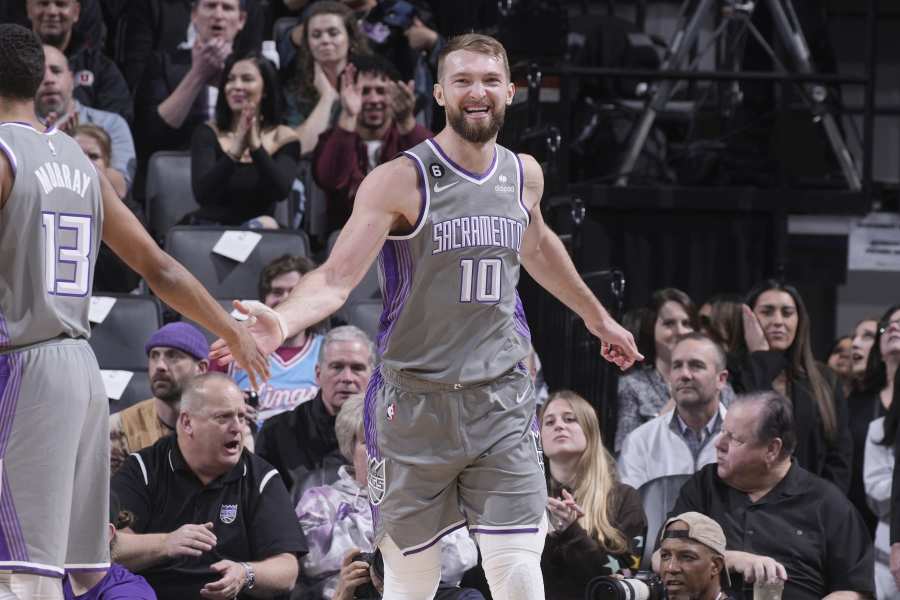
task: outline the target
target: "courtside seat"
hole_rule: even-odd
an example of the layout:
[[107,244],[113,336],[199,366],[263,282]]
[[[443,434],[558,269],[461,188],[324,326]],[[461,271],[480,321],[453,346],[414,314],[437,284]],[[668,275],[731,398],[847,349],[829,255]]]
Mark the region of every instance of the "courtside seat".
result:
[[162,325],[161,306],[157,299],[151,296],[141,296],[125,294],[104,294],[117,300],[102,324],[92,324],[92,331],[89,342],[96,356],[101,369],[127,370],[131,371],[147,369],[147,358],[144,348],[145,343]]
[[259,276],[263,268],[276,258],[286,254],[301,256],[309,256],[309,245],[305,232],[290,230],[252,230],[263,236],[245,262],[241,263],[211,252],[225,231],[249,231],[232,228],[189,226],[176,226],[169,231],[165,241],[165,249],[203,283],[214,297],[230,299],[248,299],[257,298]]

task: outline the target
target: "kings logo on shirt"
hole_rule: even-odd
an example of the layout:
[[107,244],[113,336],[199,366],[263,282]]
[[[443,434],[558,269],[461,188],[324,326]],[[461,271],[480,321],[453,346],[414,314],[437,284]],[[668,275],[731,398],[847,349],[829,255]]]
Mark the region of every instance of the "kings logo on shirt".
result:
[[220,520],[225,524],[230,524],[234,522],[237,516],[238,507],[237,504],[222,504],[220,510]]

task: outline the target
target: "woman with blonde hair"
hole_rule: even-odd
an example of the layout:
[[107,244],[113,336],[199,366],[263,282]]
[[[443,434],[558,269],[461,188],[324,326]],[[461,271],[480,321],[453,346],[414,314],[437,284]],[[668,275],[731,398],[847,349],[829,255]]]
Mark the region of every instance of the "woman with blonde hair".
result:
[[579,600],[584,597],[586,585],[593,577],[628,570],[636,570],[642,554],[647,525],[640,496],[633,488],[619,482],[614,462],[603,444],[596,410],[583,398],[570,390],[553,393],[540,413],[541,439],[547,464],[549,531],[542,558],[542,568],[548,600]]

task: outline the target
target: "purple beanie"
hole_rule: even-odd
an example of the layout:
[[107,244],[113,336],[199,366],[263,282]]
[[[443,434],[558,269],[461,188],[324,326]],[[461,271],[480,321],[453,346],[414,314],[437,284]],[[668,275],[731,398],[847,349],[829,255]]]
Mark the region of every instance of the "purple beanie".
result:
[[148,355],[153,347],[168,347],[180,350],[199,360],[207,358],[209,353],[209,344],[203,333],[195,326],[182,322],[174,322],[164,326],[152,335],[145,345],[145,350]]

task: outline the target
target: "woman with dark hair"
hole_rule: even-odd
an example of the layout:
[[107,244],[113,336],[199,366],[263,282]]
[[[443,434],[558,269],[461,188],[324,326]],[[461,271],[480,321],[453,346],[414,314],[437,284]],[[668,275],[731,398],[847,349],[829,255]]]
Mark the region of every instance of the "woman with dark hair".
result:
[[191,173],[194,195],[201,208],[187,216],[182,222],[190,224],[244,225],[262,227],[278,227],[272,216],[275,203],[288,197],[297,171],[301,147],[292,129],[279,123],[281,119],[281,95],[276,72],[271,62],[255,52],[241,56],[232,55],[226,62],[219,87],[214,121],[199,126],[194,132],[191,149]]
[[[896,304],[888,308],[876,324],[874,341],[870,347],[864,373],[854,390],[848,398],[847,404],[850,409],[848,419],[853,442],[854,453],[852,478],[848,496],[860,512],[873,535],[877,521],[876,515],[870,510],[863,484],[863,455],[866,445],[866,437],[873,421],[888,414],[894,395],[894,382],[896,370],[900,365],[900,304]],[[891,329],[892,320],[896,322]]]
[[[891,499],[895,460],[895,448],[900,417],[900,385],[892,389],[885,415],[873,420],[869,425],[865,442],[863,476],[865,492],[869,504],[877,517],[877,526],[875,530],[875,580],[877,600],[886,600],[898,597],[898,588],[890,569],[891,545],[890,540]],[[893,326],[895,333],[895,340],[890,342],[891,354],[900,354],[900,321]],[[885,377],[892,382],[897,379],[898,368],[885,370]],[[899,361],[895,358],[892,362],[896,365]]]
[[850,483],[852,443],[847,422],[845,400],[837,379],[825,366],[816,362],[813,356],[810,339],[810,319],[800,294],[794,287],[774,280],[767,280],[758,285],[748,294],[747,303],[756,318],[745,321],[746,354],[732,380],[736,392],[774,390],[791,399],[794,411],[798,442],[794,455],[801,467],[833,482],[846,493]]
[[320,134],[335,123],[340,107],[339,78],[351,56],[369,53],[366,37],[359,30],[356,14],[342,2],[323,0],[312,5],[307,12],[303,22],[291,31],[290,37],[298,52],[294,64],[293,72],[285,85],[286,112],[285,121],[294,128],[305,152],[311,152],[315,147]]
[[641,335],[635,337],[639,340],[644,339],[651,343],[639,347],[645,356],[644,362],[619,379],[618,388],[618,411],[615,447],[617,453],[626,435],[645,422],[672,408],[668,386],[671,351],[680,336],[698,329],[698,318],[694,303],[686,293],[676,288],[664,288],[653,293],[649,314],[644,317]]
[[542,441],[547,467],[549,528],[541,562],[547,600],[582,600],[588,581],[598,575],[610,575],[626,570],[636,571],[642,555],[647,528],[647,522],[640,496],[635,489],[619,481],[614,462],[603,444],[596,411],[584,398],[571,391],[560,391],[551,395],[539,414]]

